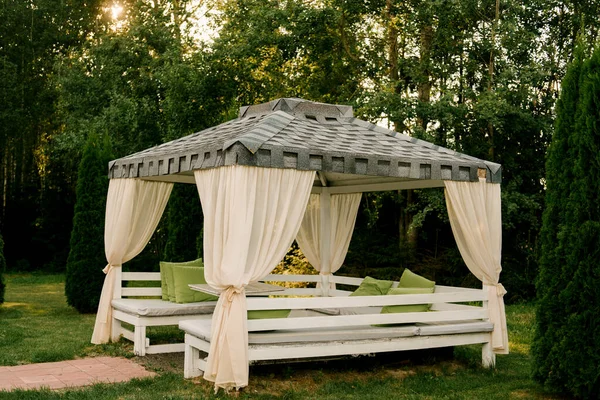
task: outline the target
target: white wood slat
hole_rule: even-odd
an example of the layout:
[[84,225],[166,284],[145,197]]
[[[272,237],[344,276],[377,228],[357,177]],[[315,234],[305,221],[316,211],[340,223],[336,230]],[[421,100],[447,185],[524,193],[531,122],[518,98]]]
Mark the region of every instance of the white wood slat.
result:
[[171,344],[152,345],[148,346],[146,350],[146,354],[156,354],[167,353],[184,352],[185,348],[185,343],[175,343]]
[[249,360],[270,360],[300,358],[321,357],[341,355],[356,355],[383,352],[433,348],[484,343],[489,341],[489,333],[470,334],[416,337],[385,340],[375,340],[340,342],[326,342],[295,345],[291,344],[275,345],[249,345]]
[[376,306],[395,305],[426,304],[435,303],[458,302],[480,301],[484,299],[485,294],[481,291],[474,292],[421,294],[411,295],[362,296],[348,297],[297,298],[247,298],[248,310],[298,309],[338,308],[351,307]]
[[463,310],[480,310],[483,308],[479,306],[473,306],[460,304],[448,303],[437,303],[432,305],[430,309],[430,310],[435,311],[440,311]]
[[320,275],[298,275],[276,274],[271,274],[260,280],[263,281],[287,282],[320,282]]
[[131,296],[162,296],[162,291],[160,287],[132,287],[130,288],[125,286],[122,290],[122,297]]
[[435,285],[435,293],[445,293],[466,292],[482,292],[482,289],[466,288],[460,287],[456,287],[440,285]]
[[271,294],[277,298],[277,296],[321,296],[321,290],[314,288],[287,288],[282,292],[281,292]]
[[364,278],[349,277],[332,275],[331,277],[331,281],[335,283],[343,284],[347,285],[358,286],[362,283],[363,279]]
[[125,281],[161,281],[160,272],[122,272],[122,280]]
[[291,318],[252,320],[248,321],[248,331],[258,331],[282,329],[303,329],[333,327],[332,328],[348,326],[384,324],[415,323],[421,322],[425,323],[468,320],[485,319],[489,316],[487,310],[483,309],[476,311],[448,311],[381,314],[345,315]]

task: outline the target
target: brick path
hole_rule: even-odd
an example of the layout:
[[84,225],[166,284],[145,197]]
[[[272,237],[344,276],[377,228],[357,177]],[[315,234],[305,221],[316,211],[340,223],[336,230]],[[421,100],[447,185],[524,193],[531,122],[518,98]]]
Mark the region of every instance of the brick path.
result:
[[44,387],[52,389],[57,389],[90,385],[103,382],[123,382],[134,378],[151,377],[157,375],[153,372],[147,371],[144,367],[126,358],[114,357],[95,357],[75,360],[14,366],[0,366],[0,392],[16,389],[38,389]]

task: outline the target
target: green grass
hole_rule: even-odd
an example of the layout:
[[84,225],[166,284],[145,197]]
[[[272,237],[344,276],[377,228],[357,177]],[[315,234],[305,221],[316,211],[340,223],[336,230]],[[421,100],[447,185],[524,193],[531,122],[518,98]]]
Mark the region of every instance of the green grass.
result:
[[[347,360],[294,364],[255,366],[251,368],[249,385],[238,397],[256,399],[514,399],[559,399],[559,397],[546,392],[530,379],[530,347],[534,323],[534,306],[529,304],[507,306],[507,314],[511,354],[497,356],[497,368],[491,371],[481,368],[481,346],[456,347],[453,351],[399,352]],[[62,360],[98,355],[118,355],[132,358],[158,373],[158,377],[115,384],[100,384],[86,388],[55,391],[46,390],[30,391],[0,392],[0,400],[53,399],[170,399],[229,398],[224,392],[214,395],[211,384],[201,379],[183,380],[183,354],[177,354],[133,357],[131,344],[126,341],[109,345],[93,346],[90,341],[95,315],[82,315],[66,305],[64,294],[64,275],[7,274],[6,303],[0,307],[0,365],[13,365]],[[180,335],[176,328],[157,329],[152,340],[166,341],[173,335]]]

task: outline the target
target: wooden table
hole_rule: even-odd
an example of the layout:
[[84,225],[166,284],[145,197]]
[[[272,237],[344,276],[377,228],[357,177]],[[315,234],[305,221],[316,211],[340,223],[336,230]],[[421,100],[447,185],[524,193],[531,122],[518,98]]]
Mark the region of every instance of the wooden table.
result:
[[[245,289],[246,296],[267,296],[272,294],[276,294],[285,290],[285,288],[281,286],[274,285],[261,282],[254,282],[246,286]],[[221,295],[220,294],[220,290],[214,288],[207,284],[189,284],[190,289],[206,293],[217,296]]]

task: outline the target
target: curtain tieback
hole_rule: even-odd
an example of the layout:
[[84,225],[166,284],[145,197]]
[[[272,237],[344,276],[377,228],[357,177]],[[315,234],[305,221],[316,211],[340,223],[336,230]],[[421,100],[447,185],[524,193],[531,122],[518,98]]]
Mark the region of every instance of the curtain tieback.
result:
[[104,274],[108,274],[112,268],[114,268],[109,262],[103,270],[102,270]]
[[221,296],[225,296],[224,299],[226,300],[223,305],[228,308],[233,300],[233,299],[236,294],[240,294],[244,295],[245,293],[245,287],[243,286],[239,287],[233,286],[228,286],[221,294]]
[[507,292],[503,285],[500,283],[495,283],[497,284],[491,283],[486,283],[485,285],[489,286],[494,287],[496,288],[496,292],[498,297],[503,297]]
[[103,273],[107,274],[112,270],[115,268],[118,268],[122,266],[120,265],[114,265],[110,263],[109,262],[103,270],[102,269]]

